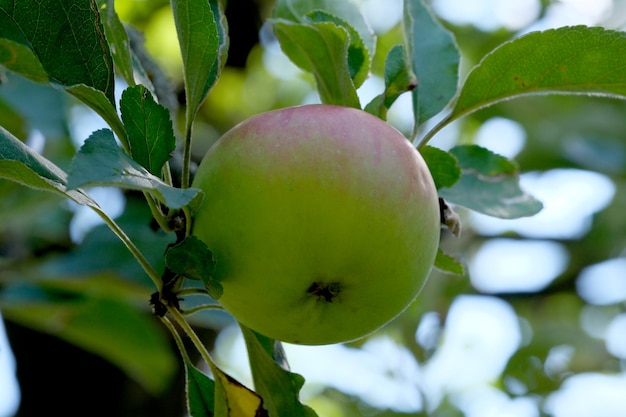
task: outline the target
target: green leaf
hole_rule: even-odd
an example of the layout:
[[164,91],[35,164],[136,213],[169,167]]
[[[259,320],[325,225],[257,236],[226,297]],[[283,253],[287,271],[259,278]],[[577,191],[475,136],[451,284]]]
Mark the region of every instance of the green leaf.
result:
[[531,33],[501,45],[485,57],[469,74],[462,88],[461,92],[448,121],[456,119],[480,109],[508,99],[524,95],[551,94],[579,94],[626,99],[626,33],[608,30],[597,27],[574,26]]
[[[85,234],[80,244],[73,247],[68,251],[47,258],[38,265],[39,270],[43,271],[52,276],[60,276],[71,277],[77,275],[89,275],[100,274],[104,271],[110,271],[113,264],[116,276],[127,282],[132,282],[140,284],[146,288],[141,296],[140,305],[146,305],[146,293],[152,290],[153,284],[142,267],[120,238],[105,223],[94,227]],[[165,267],[164,254],[168,246],[174,243],[175,236],[160,229],[154,231],[147,220],[151,215],[151,211],[141,196],[130,196],[126,199],[124,212],[114,221],[119,226],[156,271],[163,271]]]
[[49,161],[28,147],[0,126],[0,160],[10,160],[20,162],[34,172],[38,176],[61,184],[65,184],[66,173]]
[[[71,98],[66,94],[45,84],[39,84],[9,71],[5,76],[6,83],[0,85],[0,99],[11,109],[5,110],[0,110],[0,119],[4,119],[3,126],[22,141],[28,136],[25,132],[34,129],[39,130],[44,137],[50,140],[62,139],[67,145],[71,144],[64,139],[67,135],[68,102]],[[21,131],[14,128],[14,123],[21,119],[27,124],[23,126],[26,131]],[[73,154],[72,146],[68,146],[68,150]],[[8,118],[14,119],[7,123]]]
[[8,103],[3,100],[4,98],[0,90],[0,125],[6,128],[10,132],[18,137],[23,139],[27,138],[30,128],[27,124],[27,120],[26,115],[21,114],[19,110],[12,105],[14,103]]
[[131,157],[155,176],[160,176],[162,167],[169,159],[176,146],[176,139],[174,135],[169,109],[155,102],[149,90],[142,85],[126,88],[122,95],[120,103],[121,116],[128,134]]
[[[47,73],[50,82],[64,86],[83,84],[103,92],[109,101],[114,104],[114,87],[113,64],[104,30],[95,0],[82,0],[29,2],[9,0],[0,0],[0,39],[6,39],[29,47]],[[40,77],[40,73],[29,70],[22,75],[32,79]],[[22,68],[32,68],[32,64]]]
[[186,119],[187,123],[187,129],[189,132],[194,116],[215,83],[225,63],[226,54],[228,43],[225,20],[219,4],[219,0],[171,0],[172,8],[182,54],[187,105]]
[[280,359],[280,352],[275,351],[278,343],[249,329],[240,324],[246,343],[256,391],[263,397],[265,406],[271,417],[289,416],[294,417],[316,417],[317,415],[311,408],[302,404],[299,400],[299,392],[304,383],[304,379],[301,375],[290,372],[279,365],[276,359]]
[[[84,2],[67,14],[64,12],[73,2],[61,2],[57,7],[55,2],[41,2],[31,8],[26,2],[18,2],[14,8],[9,0],[0,0],[0,64],[31,80],[42,83],[50,83],[73,95],[98,113],[114,130],[122,142],[127,145],[126,135],[115,107],[113,66],[108,45],[104,36],[99,14],[94,1]],[[58,37],[58,43],[51,44],[49,37]],[[41,19],[47,24],[33,25]],[[116,50],[124,46],[115,43]]]
[[67,186],[71,189],[87,185],[109,185],[148,192],[170,208],[180,208],[187,204],[198,194],[199,190],[195,189],[180,189],[169,186],[130,158],[116,143],[111,130],[104,129],[95,132],[89,137],[76,155],[71,165]]
[[190,417],[213,417],[215,408],[214,404],[215,390],[215,382],[195,367],[185,355],[185,362],[188,409]]
[[347,30],[349,37],[349,43],[347,53],[348,70],[355,87],[361,86],[369,74],[370,64],[370,59],[369,52],[359,34],[349,23],[335,16],[320,10],[315,10],[305,16],[306,21],[313,23],[330,22]]
[[415,122],[416,129],[424,122],[444,109],[457,92],[458,82],[458,73],[460,57],[454,39],[450,33],[436,21],[429,9],[425,6],[422,0],[404,0],[404,29],[408,52],[408,59],[417,78],[417,86],[412,92]]
[[465,269],[461,262],[449,255],[445,253],[439,248],[434,263],[434,267],[443,272],[444,272],[456,275],[465,275]]
[[40,190],[53,192],[71,199],[79,204],[97,207],[97,203],[80,190],[67,190],[66,185],[67,174],[53,163],[28,147],[0,126],[0,177],[11,180],[25,186]]
[[[40,83],[46,83],[48,80],[48,76],[45,70],[36,56],[30,48],[20,43],[7,39],[0,39],[0,64],[12,71],[21,74],[25,77]],[[2,11],[0,11],[0,19],[2,15]]]
[[350,37],[348,30],[331,22],[324,22],[301,24],[279,19],[273,19],[274,30],[284,52],[294,63],[304,70],[312,72],[316,81],[321,100],[324,104],[333,104],[349,107],[360,108],[359,99],[357,95],[355,85],[351,77],[347,59]]
[[26,285],[33,290],[37,288],[62,297],[50,298],[40,295],[35,298],[24,298],[23,294],[32,294],[34,291],[11,291],[11,286],[0,300],[0,305],[5,318],[45,333],[52,334],[97,355],[101,356],[117,366],[155,396],[159,394],[167,387],[176,370],[176,358],[163,331],[150,314],[137,308],[137,304],[146,294],[145,288],[136,286],[120,281],[109,275],[83,278],[35,280],[38,287],[23,283],[21,288]]
[[215,280],[212,275],[215,269],[215,260],[212,253],[209,249],[206,244],[194,236],[191,236],[186,238],[181,242],[169,248],[165,255],[167,267],[176,274],[192,279],[202,281],[207,289],[212,298],[217,300],[221,295],[223,290],[219,281]]
[[107,39],[109,43],[115,68],[124,79],[129,86],[135,85],[129,39],[126,31],[115,10],[114,4],[114,0],[96,0],[99,7],[99,12]]
[[274,12],[274,19],[270,19],[274,26],[274,30],[284,52],[295,64],[304,70],[312,73],[316,81],[321,100],[325,103],[361,108],[355,88],[360,86],[369,73],[370,59],[374,54],[376,39],[356,5],[351,1],[307,0],[278,0]]
[[48,83],[48,75],[33,50],[32,47],[13,18],[2,8],[4,4],[0,3],[0,64],[17,73],[21,74],[25,77],[37,82]]
[[382,94],[374,98],[365,108],[366,111],[384,120],[386,119],[387,112],[391,106],[401,94],[415,87],[416,83],[415,77],[410,68],[406,60],[406,53],[403,45],[395,45],[389,51],[386,57],[384,71],[385,90]]
[[451,187],[458,181],[461,176],[461,169],[455,156],[438,148],[430,146],[426,146],[419,150],[421,154],[428,166],[435,183],[437,189]]
[[517,165],[513,162],[486,149],[476,145],[461,145],[450,150],[451,154],[457,158],[462,170],[462,175],[460,179],[453,187],[440,190],[440,196],[446,199],[450,203],[457,204],[487,215],[502,218],[516,218],[534,215],[542,209],[541,203],[519,188],[519,173]]
[[223,2],[218,0],[209,0],[209,4],[213,13],[215,20],[219,43],[218,57],[215,61],[208,76],[207,83],[210,86],[209,89],[216,83],[226,63],[230,43],[228,33],[228,23],[223,9],[222,8]]
[[79,84],[64,88],[64,90],[78,99],[88,106],[103,118],[103,119],[116,133],[125,147],[129,148],[127,135],[124,127],[115,107],[102,92],[84,84]]
[[359,36],[367,50],[370,57],[374,55],[376,43],[376,38],[372,30],[364,18],[357,4],[351,0],[344,1],[328,0],[278,0],[275,5],[274,14],[275,18],[288,20],[294,23],[305,23],[306,16],[315,11],[320,11],[333,16],[348,24],[352,28],[358,32]]

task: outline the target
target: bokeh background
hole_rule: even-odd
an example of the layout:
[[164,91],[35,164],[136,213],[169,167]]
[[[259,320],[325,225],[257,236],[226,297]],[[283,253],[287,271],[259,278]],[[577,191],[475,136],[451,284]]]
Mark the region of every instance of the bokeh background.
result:
[[[457,143],[477,143],[519,162],[522,187],[544,203],[545,209],[534,217],[516,220],[499,220],[458,209],[464,224],[460,239],[444,233],[442,245],[465,264],[468,276],[453,276],[434,272],[418,301],[388,327],[355,344],[318,347],[285,346],[293,370],[308,379],[301,397],[323,417],[375,416],[562,417],[626,417],[626,102],[586,97],[533,97],[509,101],[475,113],[441,131],[430,144],[446,149]],[[88,210],[0,180],[0,311],[5,319],[0,331],[0,416],[66,415],[184,416],[184,386],[178,357],[164,330],[150,314],[147,300],[153,288],[124,248]],[[194,157],[197,161],[222,133],[248,116],[275,108],[318,101],[312,77],[301,72],[285,58],[265,21],[273,9],[271,0],[229,0],[226,10],[230,25],[231,47],[226,69],[196,119]],[[462,54],[462,77],[489,51],[504,41],[531,31],[580,24],[626,30],[626,0],[432,0],[433,11],[455,35]],[[66,95],[5,73],[0,84],[0,124],[65,169],[79,145],[104,122]],[[166,0],[118,0],[114,3],[122,20],[137,29],[135,42],[142,43],[172,91],[168,105],[174,109],[182,105],[181,61],[172,17]],[[140,198],[131,193],[96,188],[89,191],[158,264],[169,237],[155,231]],[[388,48],[401,41],[402,0],[359,0],[360,7],[379,38],[371,77],[358,92],[364,104],[382,90],[381,68]],[[226,314],[198,314],[193,321],[222,367],[243,382],[250,384],[245,346],[236,327]],[[402,96],[390,111],[389,122],[408,135],[412,127],[410,100]]]

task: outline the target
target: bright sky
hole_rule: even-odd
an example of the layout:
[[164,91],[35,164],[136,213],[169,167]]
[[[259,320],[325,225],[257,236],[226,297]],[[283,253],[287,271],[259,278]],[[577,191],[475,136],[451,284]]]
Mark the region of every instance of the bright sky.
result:
[[4,325],[0,314],[0,417],[9,417],[16,413],[19,404],[20,396],[20,392],[15,375],[16,365],[4,328]]

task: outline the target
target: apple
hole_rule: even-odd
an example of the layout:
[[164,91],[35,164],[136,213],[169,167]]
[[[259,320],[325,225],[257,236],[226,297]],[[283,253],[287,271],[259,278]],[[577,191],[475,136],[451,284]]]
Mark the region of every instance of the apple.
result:
[[316,345],[351,341],[369,334],[395,318],[413,302],[428,276],[437,251],[441,224],[438,197],[432,177],[422,157],[403,135],[385,122],[361,110],[329,105],[306,105],[267,112],[247,119],[230,130],[211,147],[198,167],[192,186],[204,190],[204,198],[195,216],[192,233],[208,245],[217,261],[214,277],[224,286],[220,304],[244,325],[271,338],[292,343]]

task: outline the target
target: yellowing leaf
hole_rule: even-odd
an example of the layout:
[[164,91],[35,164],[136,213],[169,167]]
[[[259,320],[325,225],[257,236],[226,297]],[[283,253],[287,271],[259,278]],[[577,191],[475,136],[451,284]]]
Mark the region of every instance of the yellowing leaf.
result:
[[260,396],[214,366],[213,371],[216,384],[215,399],[215,417],[265,417],[270,416],[263,407],[263,400]]

